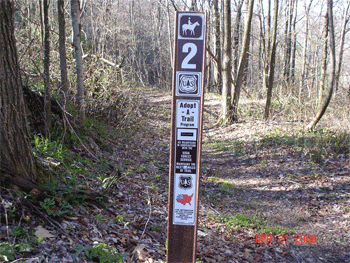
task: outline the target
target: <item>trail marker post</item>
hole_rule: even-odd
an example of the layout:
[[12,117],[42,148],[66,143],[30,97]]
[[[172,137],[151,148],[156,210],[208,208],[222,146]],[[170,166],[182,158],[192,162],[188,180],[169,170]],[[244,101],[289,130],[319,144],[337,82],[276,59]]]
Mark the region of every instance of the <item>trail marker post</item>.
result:
[[175,45],[173,72],[172,93],[171,137],[170,148],[169,189],[167,244],[167,263],[180,263],[195,262],[196,258],[196,248],[198,216],[198,200],[199,186],[203,116],[202,112],[204,101],[204,85],[206,26],[206,17],[204,13],[198,12],[176,12]]

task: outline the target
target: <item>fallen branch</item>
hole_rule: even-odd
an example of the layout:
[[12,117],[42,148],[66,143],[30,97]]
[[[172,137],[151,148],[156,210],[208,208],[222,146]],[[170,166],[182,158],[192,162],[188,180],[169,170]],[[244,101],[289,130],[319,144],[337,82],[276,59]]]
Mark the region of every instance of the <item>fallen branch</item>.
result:
[[18,186],[19,187],[24,191],[28,193],[29,193],[34,189],[42,193],[43,189],[32,181],[26,178],[24,174],[21,174],[17,172],[15,168],[10,166],[3,163],[1,163],[0,166],[0,171],[1,175],[11,183]]
[[[27,103],[29,109],[31,113],[35,116],[42,114],[44,111],[44,97],[34,92],[24,85],[22,88],[23,89],[23,93]],[[62,120],[63,112],[61,108],[60,108],[58,103],[56,99],[52,98],[51,99],[51,111],[55,114],[57,114]]]
[[102,57],[97,56],[93,54],[87,54],[83,56],[83,59],[89,57],[93,57],[109,65],[118,69],[121,69],[124,65],[125,60],[125,56],[123,56],[122,61],[118,64],[112,62]]
[[63,117],[65,121],[68,125],[70,130],[77,138],[83,147],[95,160],[99,161],[99,158],[90,151],[85,145],[75,131],[73,127],[69,121],[62,106],[58,103],[58,105],[61,109],[63,114]]

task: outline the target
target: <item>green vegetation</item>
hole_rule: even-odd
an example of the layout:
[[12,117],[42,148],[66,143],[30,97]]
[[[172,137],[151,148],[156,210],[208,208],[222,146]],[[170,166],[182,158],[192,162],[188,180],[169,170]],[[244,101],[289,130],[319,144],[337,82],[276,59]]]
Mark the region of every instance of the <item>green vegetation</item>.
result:
[[79,244],[71,250],[75,250],[74,259],[78,257],[81,253],[84,253],[89,259],[96,260],[101,263],[114,263],[118,262],[120,263],[124,262],[125,258],[126,255],[121,255],[115,248],[103,243],[98,243],[96,242],[93,246],[89,245],[85,246],[81,244]]
[[104,220],[108,221],[108,217],[105,216],[100,214],[96,214],[94,217],[96,221],[100,221]]
[[330,130],[322,129],[311,131],[294,131],[290,132],[286,130],[275,129],[271,132],[264,134],[259,147],[269,147],[274,148],[278,146],[283,149],[287,149],[294,154],[299,154],[304,157],[309,159],[310,162],[317,163],[322,163],[324,159],[328,156],[336,154],[340,157],[349,158],[350,148],[350,135],[343,132],[335,132]]
[[0,260],[2,260],[6,262],[15,260],[15,251],[13,247],[9,243],[5,242],[1,243],[0,244]]
[[[92,162],[91,159],[81,157],[81,155],[69,150],[62,145],[63,140],[62,136],[51,141],[46,138],[34,135],[33,148],[34,155],[43,160],[42,162],[52,168],[51,176],[44,186],[44,188],[48,194],[54,196],[51,198],[46,198],[44,201],[40,202],[40,206],[46,211],[48,215],[56,216],[60,216],[64,214],[72,214],[73,206],[83,203],[84,205],[85,195],[85,191],[79,187],[84,184],[78,180],[78,175],[84,174],[86,176],[96,176],[102,183],[102,188],[106,188],[109,183],[111,178],[107,178],[106,174],[108,174],[110,170],[109,162],[101,155],[97,164]],[[96,128],[97,125],[90,119],[88,122],[90,126]],[[101,132],[104,129],[100,128]]]
[[128,216],[124,215],[117,215],[114,220],[117,222],[121,222],[125,220],[124,219]]
[[22,227],[18,226],[19,227],[14,227],[10,230],[12,230],[12,236],[17,239],[14,240],[22,240],[18,244],[12,245],[8,242],[4,242],[0,243],[0,261],[8,262],[16,259],[16,256],[21,255],[26,252],[30,252],[34,250],[34,247],[38,245],[39,242],[43,242],[44,240],[45,239],[34,237],[34,232],[29,232],[27,228]]
[[233,191],[232,190],[236,188],[233,184],[228,181],[221,178],[215,177],[209,177],[208,180],[210,182],[214,182],[218,184],[218,190],[223,194],[229,194]]
[[270,226],[267,222],[267,221],[262,218],[260,214],[252,216],[248,216],[244,214],[235,214],[237,215],[222,216],[222,221],[226,224],[227,230],[228,231],[234,228],[238,229],[242,228],[246,228],[257,231],[257,232],[262,233],[267,233],[282,234],[287,232],[287,230],[279,226],[273,227]]
[[227,140],[223,141],[219,141],[210,143],[208,143],[208,146],[215,149],[215,153],[223,152],[228,151],[232,151],[235,153],[233,154],[239,155],[243,153],[243,147],[244,145],[242,141],[236,140]]
[[19,237],[26,238],[27,233],[27,229],[20,227],[13,227],[12,230],[13,231],[12,235],[15,237]]
[[156,225],[151,225],[153,224],[149,225],[148,225],[146,229],[152,231],[161,231],[161,227]]
[[209,145],[213,148],[215,148],[215,152],[217,153],[222,151],[226,151],[230,149],[228,146],[225,146],[225,142],[214,142]]

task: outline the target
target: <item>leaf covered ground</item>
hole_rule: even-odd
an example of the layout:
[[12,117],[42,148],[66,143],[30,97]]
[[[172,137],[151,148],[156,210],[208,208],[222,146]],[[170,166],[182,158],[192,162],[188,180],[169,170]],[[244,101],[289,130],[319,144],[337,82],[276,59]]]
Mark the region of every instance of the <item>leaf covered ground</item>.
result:
[[[38,159],[51,171],[52,177],[47,187],[52,198],[37,200],[31,195],[21,193],[16,189],[1,187],[0,260],[22,262],[165,262],[166,245],[171,96],[163,91],[142,88],[130,90],[124,94],[123,114],[114,119],[97,117],[88,122],[90,132],[86,132],[81,136],[71,136],[72,145],[53,144],[37,137],[33,141],[33,147]],[[219,98],[210,94],[205,101],[202,165],[199,206],[199,223],[197,255],[198,262],[350,262],[350,167],[349,158],[350,144],[349,127],[341,130],[320,128],[312,132],[305,132],[300,121],[275,120],[266,122],[258,118],[247,118],[243,121],[224,127],[215,126],[219,112]],[[88,193],[96,193],[90,198],[86,198]]]

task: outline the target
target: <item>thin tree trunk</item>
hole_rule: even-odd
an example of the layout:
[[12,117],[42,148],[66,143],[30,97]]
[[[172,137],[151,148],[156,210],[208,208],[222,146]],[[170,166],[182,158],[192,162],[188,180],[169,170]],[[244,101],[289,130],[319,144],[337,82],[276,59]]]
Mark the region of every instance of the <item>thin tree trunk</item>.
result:
[[40,17],[40,21],[41,33],[41,40],[43,44],[44,42],[44,21],[43,6],[43,0],[39,0]]
[[324,39],[323,46],[323,58],[321,70],[321,76],[319,89],[317,101],[317,104],[321,103],[325,87],[327,67],[328,49],[328,44],[329,22],[329,17],[327,12],[325,19],[324,34],[323,41]]
[[235,76],[237,73],[238,64],[239,60],[238,55],[239,42],[240,38],[240,29],[242,13],[243,2],[245,2],[243,0],[239,0],[239,1],[236,5],[236,16],[234,24],[233,39],[233,72]]
[[230,122],[230,112],[231,82],[231,65],[232,61],[231,46],[231,0],[224,0],[224,33],[223,50],[222,73],[222,106],[221,119],[220,121],[223,126]]
[[287,18],[286,20],[285,39],[286,39],[285,44],[285,49],[284,66],[284,70],[283,74],[285,79],[286,84],[289,86],[290,82],[290,70],[291,66],[290,62],[291,62],[292,36],[291,27],[292,29],[292,19],[293,9],[294,5],[293,0],[288,0],[287,12],[286,13]]
[[82,122],[84,122],[85,117],[84,96],[84,91],[83,68],[82,54],[81,39],[81,33],[80,10],[80,5],[79,0],[71,0],[71,12],[72,18],[73,34],[73,38],[75,53],[76,66],[77,82],[77,98],[79,111],[79,115]]
[[167,0],[167,18],[168,34],[168,40],[169,44],[170,58],[171,66],[173,66],[173,42],[172,37],[171,26],[170,13],[169,0]]
[[190,11],[197,11],[197,5],[196,0],[192,0],[191,3]]
[[[271,0],[268,0],[267,21],[267,26],[266,24],[267,29],[264,35],[264,13],[263,9],[261,15],[260,20],[261,34],[261,38],[263,42],[263,54],[265,55],[263,59],[264,63],[263,82],[263,87],[267,88],[268,87],[269,69],[269,57],[271,46]],[[260,5],[262,9],[263,4],[262,0],[260,0]]]
[[[214,39],[215,37],[214,46],[216,61],[216,66],[214,70],[214,77],[216,84],[216,85],[220,86],[222,81],[221,74],[222,70],[221,59],[222,61],[221,54],[221,36],[220,23],[219,2],[218,0],[214,0],[214,22],[215,32]],[[222,93],[221,89],[220,88],[220,93]]]
[[344,49],[345,38],[347,31],[347,26],[349,19],[348,14],[350,6],[350,1],[348,1],[347,5],[344,11],[344,15],[342,25],[342,30],[340,40],[340,44],[338,60],[338,64],[336,69],[335,84],[335,91],[337,92],[339,84],[339,80],[341,71],[343,57]]
[[264,118],[268,120],[269,116],[271,105],[272,94],[274,78],[275,65],[276,49],[277,28],[278,14],[278,10],[279,0],[275,0],[274,3],[274,17],[273,26],[272,41],[271,39],[272,44],[271,51],[269,59],[269,73],[268,80],[267,85],[268,83],[267,89],[267,93],[265,109]]
[[0,166],[4,165],[12,167],[19,173],[24,175],[26,179],[36,180],[36,169],[35,162],[30,143],[29,130],[26,115],[25,105],[23,97],[22,82],[16,47],[14,32],[13,2],[9,0],[1,0],[0,3],[0,89]]
[[249,0],[247,19],[245,26],[244,34],[241,53],[236,78],[234,85],[234,92],[233,97],[231,100],[233,110],[232,115],[233,121],[238,121],[238,106],[240,94],[240,92],[243,80],[244,75],[244,71],[249,47],[250,38],[251,24],[253,12],[254,2],[254,0]]
[[305,79],[307,75],[307,69],[306,65],[307,55],[308,42],[309,26],[309,15],[312,2],[312,0],[310,0],[309,4],[307,7],[305,2],[305,12],[306,20],[305,25],[304,40],[303,49],[302,62],[302,66],[301,77],[299,87],[299,97],[298,95],[299,104],[301,104],[301,98],[303,95],[304,91]]
[[329,66],[330,71],[329,76],[327,88],[327,92],[325,95],[321,105],[315,117],[309,124],[306,129],[313,129],[321,119],[323,116],[331,100],[335,84],[336,67],[335,46],[334,32],[333,15],[333,1],[331,0],[327,0],[327,4],[328,24],[329,34],[330,56],[330,68]]
[[293,8],[294,12],[293,25],[293,39],[292,43],[293,43],[292,49],[291,60],[291,66],[290,81],[291,85],[293,85],[294,87],[295,81],[295,75],[296,55],[297,39],[296,22],[297,16],[297,12],[298,0],[295,0],[294,3],[295,3],[295,7]]
[[66,39],[65,32],[65,26],[64,5],[64,0],[57,0],[58,14],[59,34],[59,47],[60,61],[61,81],[61,91],[67,94],[68,90],[68,78],[67,73],[66,54],[66,50],[65,43]]
[[45,127],[45,134],[48,139],[50,137],[51,119],[51,100],[50,77],[50,38],[48,12],[48,0],[43,0],[44,23],[45,32],[44,37],[44,88],[45,92],[44,101],[44,105]]

